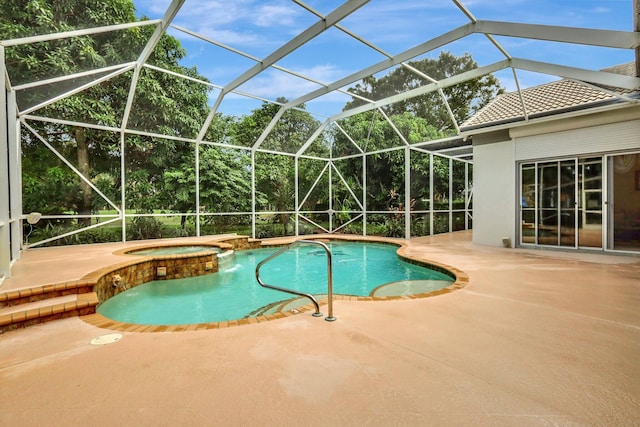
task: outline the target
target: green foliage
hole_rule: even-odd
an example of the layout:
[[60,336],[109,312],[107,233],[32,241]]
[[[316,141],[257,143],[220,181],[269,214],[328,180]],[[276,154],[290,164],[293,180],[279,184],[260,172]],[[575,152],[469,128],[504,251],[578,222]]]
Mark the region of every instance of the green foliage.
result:
[[420,142],[437,139],[446,136],[450,136],[451,132],[444,132],[440,131],[430,124],[424,119],[420,117],[417,117],[407,111],[391,116],[391,120],[400,133],[404,136],[409,144],[414,144]]
[[[336,130],[333,136],[334,144],[333,151],[335,156],[341,156],[351,154],[353,150],[352,139],[364,152],[369,152],[403,144],[398,135],[381,114],[374,112],[366,112],[340,121],[340,127],[351,137],[350,141],[341,131]],[[388,192],[393,189],[403,194],[404,186],[404,150],[395,150],[367,155],[367,204],[369,210],[385,210],[389,207],[388,202]],[[444,136],[423,119],[411,115],[407,113],[389,117],[394,124],[411,143],[437,138]],[[341,161],[340,171],[344,177],[348,177],[355,188],[362,188],[362,163],[353,161]],[[339,206],[352,196],[344,190],[338,190],[335,195],[339,201]],[[420,162],[412,162],[412,166],[428,171],[428,156]]]
[[449,215],[446,211],[442,213],[434,213],[433,220],[433,234],[447,233],[449,230]]
[[246,212],[251,210],[251,188],[250,157],[248,152],[218,147],[202,146],[200,150],[200,205],[205,207],[207,212]]
[[[47,246],[57,246],[68,245],[87,244],[111,242],[116,242],[121,240],[121,227],[102,226],[54,240],[44,245]],[[35,229],[29,237],[29,243],[32,243],[54,237],[76,230],[79,226],[75,225],[67,225],[63,223],[54,224],[50,222]],[[26,229],[25,235],[30,232]]]
[[[257,152],[255,156],[255,180],[257,204],[257,209],[278,212],[295,210],[295,165],[293,156],[279,155]],[[261,146],[262,148],[290,153],[297,152],[320,124],[309,113],[299,110],[287,110],[269,134]],[[279,110],[281,106],[264,102],[260,109],[253,110],[251,115],[245,116],[235,125],[233,134],[239,145],[249,146],[255,143]],[[299,177],[316,177],[321,167],[307,162],[300,171]],[[291,232],[290,225],[291,221],[290,214],[282,213],[277,216],[277,220],[283,227],[283,232],[286,236]],[[278,102],[284,103],[288,100],[279,97]],[[303,185],[309,188],[312,184],[304,181]]]
[[[329,176],[328,169],[324,169],[328,162],[320,160],[300,158],[298,163],[299,173],[298,179],[300,196],[301,201],[306,198],[302,206],[301,210],[325,210],[329,208]],[[324,171],[323,176],[318,176]],[[334,184],[336,181],[336,177],[334,177]]]
[[[154,25],[40,43],[20,45],[7,50],[7,67],[9,74],[27,82],[136,60],[154,30]],[[129,127],[176,136],[195,137],[208,114],[207,97],[209,88],[202,84],[145,68],[141,71],[129,123]],[[128,174],[134,179],[127,186],[142,191],[130,200],[133,208],[147,210],[166,203],[177,210],[191,210],[196,206],[183,188],[175,186],[180,180],[179,174],[192,175],[194,152],[192,144],[134,136],[127,139]],[[3,12],[0,18],[0,33],[4,39],[136,21],[132,0],[98,1],[33,1],[0,2]],[[114,132],[55,124],[29,123],[85,176],[117,202],[120,191],[120,135]],[[105,202],[94,194],[90,186],[78,178],[64,165],[56,166],[71,184],[60,185],[64,180],[59,176],[53,177],[50,183],[41,183],[41,178],[53,172],[45,172],[49,167],[62,163],[57,160],[52,161],[47,148],[31,135],[23,138],[23,181],[25,185],[25,205],[31,210],[49,213],[68,211],[87,214],[105,206]],[[39,113],[51,117],[116,127],[121,123],[133,74],[129,72],[98,84],[43,108]],[[179,62],[186,54],[177,39],[164,35],[152,53],[149,62],[166,69],[206,81],[195,69],[181,66]],[[23,108],[58,94],[62,88],[47,84],[36,91],[24,91],[18,102]],[[69,81],[77,86],[86,80]]]
[[163,227],[161,221],[153,217],[139,216],[134,218],[131,222],[127,224],[127,240],[139,240],[154,239],[163,237]]
[[223,216],[205,216],[203,221],[201,218],[201,235],[225,233],[236,233],[242,235],[251,235],[251,215],[225,215]]
[[[178,226],[165,218],[159,219],[151,217],[134,217],[127,225],[127,240],[136,240],[153,239],[165,237],[186,237],[195,235],[195,228],[192,221],[184,226]],[[100,227],[90,229],[54,240],[43,246],[53,246],[116,242],[121,240],[122,236],[121,226],[105,225]],[[42,221],[31,230],[25,229],[25,235],[29,235],[28,242],[32,243],[65,234],[78,229],[80,225],[74,220]]]
[[430,235],[430,214],[412,214],[411,219],[411,237],[418,237]]
[[[0,38],[8,39],[73,30],[81,28],[96,27],[135,21],[133,1],[127,0],[0,0]],[[118,47],[123,47],[122,42],[131,42],[130,38],[119,37],[104,33],[99,35],[78,37],[54,41],[18,46],[7,51],[7,67],[12,76],[30,77],[30,80],[58,76],[84,69],[96,68],[112,62],[120,55]],[[133,34],[141,30],[126,31]]]
[[[307,141],[314,131],[319,127],[320,123],[304,110],[304,104],[297,109],[289,109],[285,111],[261,144],[261,148],[288,153],[296,153]],[[243,116],[234,127],[233,132],[234,141],[240,146],[252,146],[258,139],[281,108],[278,104],[263,102],[261,107],[252,111],[250,115]],[[320,136],[320,140],[315,142],[311,152],[317,152],[319,146],[326,148],[327,144]],[[284,98],[279,98],[275,101],[284,105],[288,100]]]
[[394,237],[399,238],[404,237],[404,219],[396,216],[391,216],[385,220],[382,230],[385,237]]
[[[23,176],[23,212],[39,212],[43,214],[58,214],[76,206],[79,202],[78,196],[80,191],[77,178],[65,165],[53,164],[48,167],[42,164],[32,169],[35,173]],[[30,161],[23,162],[23,167],[27,168],[31,165],[36,165],[37,163]],[[64,195],[63,198],[50,197],[54,194]]]

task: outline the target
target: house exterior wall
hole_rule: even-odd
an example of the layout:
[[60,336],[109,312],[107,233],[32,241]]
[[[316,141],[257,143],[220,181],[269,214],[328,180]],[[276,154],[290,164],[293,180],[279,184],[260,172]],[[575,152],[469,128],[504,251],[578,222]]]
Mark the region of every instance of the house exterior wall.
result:
[[474,209],[473,242],[482,245],[499,246],[503,245],[502,239],[508,237],[515,246],[516,236],[518,205],[516,201],[518,191],[517,163],[521,161],[621,152],[640,149],[640,108],[632,107],[624,111],[608,112],[577,117],[566,117],[560,120],[527,125],[515,128],[490,131],[483,134],[473,135],[474,159]]
[[507,141],[492,143],[476,143],[477,137],[474,141],[474,166],[473,173],[474,191],[473,226],[473,242],[480,245],[497,246],[503,246],[503,238],[509,238],[513,244],[515,240],[515,198],[516,190],[515,186],[516,174],[513,141]]

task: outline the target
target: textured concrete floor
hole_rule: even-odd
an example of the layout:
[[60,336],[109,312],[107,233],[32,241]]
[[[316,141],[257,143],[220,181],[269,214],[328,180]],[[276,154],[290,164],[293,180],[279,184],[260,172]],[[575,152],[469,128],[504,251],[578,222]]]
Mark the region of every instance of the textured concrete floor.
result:
[[[0,335],[0,425],[21,426],[51,425],[70,426],[170,425],[263,426],[300,425],[323,426],[369,425],[448,426],[640,426],[640,257],[630,257],[481,247],[471,244],[468,232],[411,240],[407,252],[460,268],[470,276],[469,285],[460,291],[424,299],[381,302],[335,301],[334,311],[339,320],[332,323],[304,314],[264,323],[217,330],[165,333],[126,333],[120,341],[99,347],[89,344],[92,338],[112,332],[91,326],[78,319],[68,319]],[[57,262],[58,269],[84,269],[72,255]],[[25,256],[16,271],[31,271]],[[106,252],[104,262],[112,261]]]

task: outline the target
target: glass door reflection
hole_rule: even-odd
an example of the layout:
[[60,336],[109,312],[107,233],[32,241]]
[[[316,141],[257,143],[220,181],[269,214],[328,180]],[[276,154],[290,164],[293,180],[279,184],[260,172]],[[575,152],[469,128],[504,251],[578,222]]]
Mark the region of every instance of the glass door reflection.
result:
[[521,187],[520,222],[521,226],[520,235],[521,243],[536,244],[536,164],[523,164],[521,167]]
[[543,245],[558,245],[558,236],[559,218],[558,214],[559,192],[558,162],[538,163],[538,204],[537,215],[538,219],[537,236],[537,243]]
[[608,157],[609,198],[608,212],[609,224],[609,231],[608,248],[623,251],[640,251],[640,153],[621,154]]
[[578,219],[578,243],[580,247],[598,248],[602,248],[603,236],[603,164],[601,157],[579,159],[579,169],[580,173],[579,182]]

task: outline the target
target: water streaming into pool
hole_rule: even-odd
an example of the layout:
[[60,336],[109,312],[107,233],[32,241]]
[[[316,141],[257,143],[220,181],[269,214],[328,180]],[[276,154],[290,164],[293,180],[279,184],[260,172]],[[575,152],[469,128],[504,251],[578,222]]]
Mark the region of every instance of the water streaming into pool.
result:
[[[288,300],[295,296],[260,287],[255,278],[255,266],[279,248],[271,248],[236,252],[235,260],[226,268],[217,273],[191,278],[149,282],[133,288],[117,295],[100,305],[98,312],[104,316],[121,322],[154,325],[168,325],[213,322],[243,318],[274,302]],[[426,283],[430,291],[448,286],[455,280],[443,273],[402,261],[396,254],[397,246],[372,243],[348,242],[329,242],[333,257],[333,286],[334,294],[369,296],[372,290],[383,284],[399,282],[406,286],[407,281],[420,281],[422,292]],[[316,246],[297,246],[263,266],[261,272],[262,279],[266,283],[317,295],[327,294],[327,262],[325,250]]]

